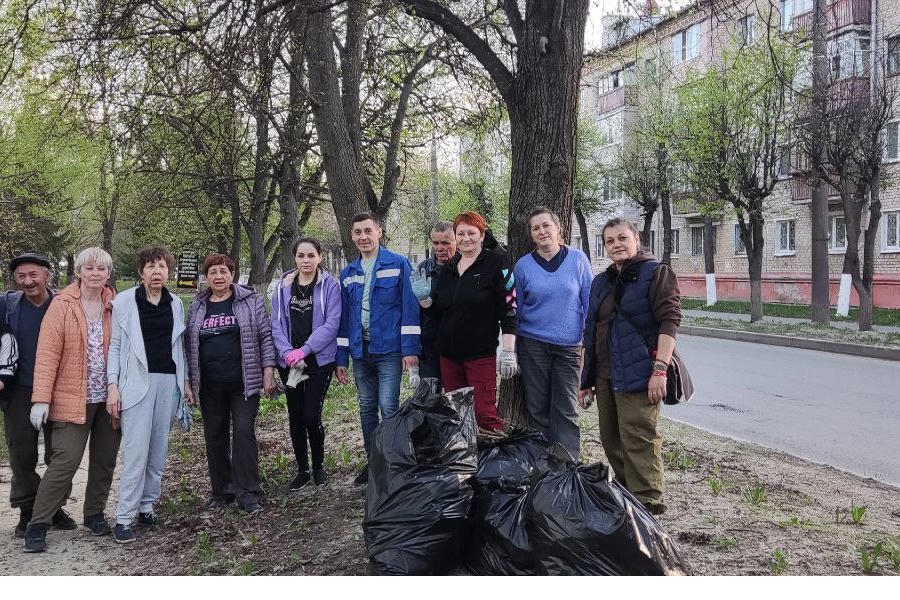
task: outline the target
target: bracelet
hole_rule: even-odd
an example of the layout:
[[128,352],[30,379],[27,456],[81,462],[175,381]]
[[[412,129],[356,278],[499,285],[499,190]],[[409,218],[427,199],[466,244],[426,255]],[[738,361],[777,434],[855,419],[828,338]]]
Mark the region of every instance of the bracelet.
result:
[[654,368],[658,367],[662,369],[667,369],[669,365],[665,362],[661,360],[655,360],[653,364]]
[[667,375],[666,371],[653,369],[655,370],[652,371],[652,376],[665,378],[668,376]]

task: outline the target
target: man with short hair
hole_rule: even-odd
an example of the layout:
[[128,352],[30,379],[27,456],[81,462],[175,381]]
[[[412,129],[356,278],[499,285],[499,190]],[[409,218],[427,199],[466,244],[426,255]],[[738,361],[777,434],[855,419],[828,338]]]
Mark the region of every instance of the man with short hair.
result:
[[[348,383],[349,357],[353,357],[354,377],[358,392],[363,439],[367,456],[371,453],[372,433],[379,423],[379,409],[382,419],[390,417],[398,409],[402,371],[417,366],[420,349],[419,304],[411,289],[411,266],[406,258],[379,245],[384,232],[377,217],[369,213],[360,213],[351,219],[351,237],[361,255],[341,271],[342,313],[337,339],[336,376],[342,384]],[[368,464],[353,481],[360,486],[368,481]]]
[[[38,461],[38,432],[30,421],[31,400],[38,339],[41,323],[55,294],[48,285],[51,274],[51,262],[47,257],[36,253],[26,253],[13,258],[10,265],[18,291],[10,291],[0,295],[0,317],[11,331],[16,341],[19,354],[15,379],[6,398],[7,404],[2,407],[12,475],[10,498],[11,508],[20,508],[20,517],[14,532],[15,537],[24,537],[25,530],[32,516],[32,510],[40,481],[36,469]],[[53,526],[59,529],[75,529],[78,525],[60,508],[53,518]],[[51,428],[49,423],[44,423],[44,462],[49,465],[51,454]]]
[[[417,266],[417,277],[414,277],[413,290],[418,300],[423,300],[428,297],[442,268],[456,255],[456,240],[452,222],[440,221],[431,226],[430,237],[433,251],[432,255]],[[440,388],[440,367],[437,349],[437,331],[438,327],[434,308],[430,306],[426,308],[421,308],[420,317],[422,351],[419,357],[419,373],[420,377],[436,378]]]

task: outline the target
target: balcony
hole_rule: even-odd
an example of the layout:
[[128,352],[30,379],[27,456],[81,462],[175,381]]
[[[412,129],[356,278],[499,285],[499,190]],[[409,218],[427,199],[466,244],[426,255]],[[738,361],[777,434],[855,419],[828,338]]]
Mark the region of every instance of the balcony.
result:
[[[806,179],[795,173],[791,180],[791,194],[793,202],[803,204],[811,202],[812,186]],[[827,188],[828,198],[840,196],[838,190],[828,183]]]
[[[850,26],[871,24],[871,0],[836,0],[826,7],[825,12],[829,32],[833,32]],[[811,36],[813,25],[813,10],[792,17],[793,30],[803,30],[807,36]]]
[[626,105],[633,105],[635,100],[636,88],[631,85],[624,85],[600,95],[598,101],[598,113],[603,114],[609,112]]

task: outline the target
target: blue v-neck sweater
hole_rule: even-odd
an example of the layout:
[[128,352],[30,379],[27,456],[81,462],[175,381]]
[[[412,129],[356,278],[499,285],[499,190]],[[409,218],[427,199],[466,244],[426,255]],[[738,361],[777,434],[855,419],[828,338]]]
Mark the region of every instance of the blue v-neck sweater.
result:
[[593,274],[589,260],[582,251],[569,246],[567,255],[557,270],[550,272],[541,267],[530,253],[522,257],[516,264],[514,272],[517,289],[518,313],[517,335],[542,342],[565,346],[581,345],[588,307]]

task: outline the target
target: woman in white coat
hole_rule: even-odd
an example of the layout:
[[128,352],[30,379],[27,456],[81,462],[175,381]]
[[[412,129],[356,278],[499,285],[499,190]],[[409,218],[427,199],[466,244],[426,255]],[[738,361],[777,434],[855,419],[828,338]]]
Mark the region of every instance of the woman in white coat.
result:
[[171,424],[183,398],[194,404],[188,383],[183,340],[185,327],[183,305],[179,297],[170,294],[165,285],[175,260],[167,248],[156,246],[139,251],[137,259],[141,285],[120,293],[113,302],[112,331],[108,360],[108,393],[107,409],[114,422],[120,419],[122,431],[122,463],[116,521],[112,536],[120,543],[129,543],[136,540],[132,525],[151,526],[156,524],[155,505],[159,498]]

